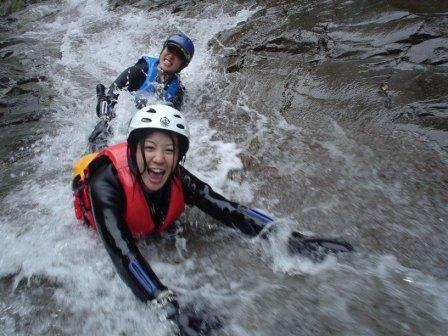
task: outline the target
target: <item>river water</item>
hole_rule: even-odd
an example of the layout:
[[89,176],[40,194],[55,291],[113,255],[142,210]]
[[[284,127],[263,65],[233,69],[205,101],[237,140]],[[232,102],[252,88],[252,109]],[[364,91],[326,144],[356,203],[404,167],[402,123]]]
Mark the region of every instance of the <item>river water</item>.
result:
[[[191,125],[192,142],[185,166],[229,198],[273,213],[283,230],[268,243],[243,237],[192,208],[187,211],[176,235],[142,241],[140,247],[163,282],[178,294],[181,305],[198,307],[220,316],[223,326],[214,335],[446,335],[448,328],[448,238],[447,119],[448,115],[447,70],[448,8],[444,1],[249,1],[229,2],[142,1],[132,5],[89,0],[34,3],[2,20],[1,138],[0,292],[0,335],[170,335],[172,326],[160,317],[156,308],[138,302],[117,274],[97,234],[76,222],[72,211],[71,166],[87,149],[87,138],[95,124],[95,85],[100,82],[109,85],[121,71],[135,62],[143,53],[158,54],[165,37],[177,29],[191,35],[197,48],[192,64],[181,73],[187,92],[183,109]],[[290,229],[321,235],[343,237],[353,243],[356,253],[330,257],[319,263],[286,254],[285,237]],[[111,144],[124,139],[129,119],[135,111],[130,95],[121,94]]]

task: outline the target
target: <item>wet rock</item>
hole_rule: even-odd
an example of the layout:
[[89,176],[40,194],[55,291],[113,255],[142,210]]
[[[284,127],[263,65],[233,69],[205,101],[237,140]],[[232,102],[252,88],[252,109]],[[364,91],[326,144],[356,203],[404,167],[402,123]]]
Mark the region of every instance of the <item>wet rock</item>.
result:
[[15,96],[29,93],[30,92],[32,91],[23,88],[19,86],[15,86],[8,90],[8,92],[4,95],[9,96]]
[[139,8],[149,11],[157,9],[166,7],[167,8],[171,8],[171,13],[178,13],[184,11],[187,7],[196,5],[196,1],[190,0],[159,0],[155,1],[147,0],[109,0],[109,6],[112,8],[116,8],[120,6],[127,5],[132,5]]
[[5,103],[4,102],[0,102],[0,118],[4,117],[4,116],[8,109],[8,105]]
[[7,85],[11,82],[10,81],[8,77],[1,77],[0,80],[0,89],[4,89],[5,88],[9,86]]
[[37,92],[41,89],[39,82],[41,81],[45,81],[47,77],[43,76],[37,76],[35,77],[28,78],[22,79],[20,79],[4,93],[6,97],[7,96],[15,96]]
[[352,46],[344,44],[338,44],[335,48],[328,53],[328,56],[331,58],[338,59],[342,59],[356,57],[360,57],[364,53],[366,49],[354,48]]
[[34,111],[19,118],[15,118],[15,119],[0,123],[0,128],[2,128],[10,126],[18,125],[26,123],[39,121],[41,118],[48,115],[56,112],[55,110],[49,109],[42,109],[40,110]]
[[3,39],[3,37],[0,41],[0,49],[3,49],[7,47],[19,44],[23,42],[23,40],[19,38],[7,38]]
[[392,12],[387,12],[379,13],[375,19],[371,22],[375,22],[377,24],[383,24],[391,22],[398,21],[408,18],[415,18],[415,15],[412,14],[408,11],[390,11]]
[[434,23],[430,21],[431,22],[425,22],[416,33],[412,34],[407,41],[413,44],[418,44],[422,42],[427,40],[432,39],[439,37],[443,34],[437,27],[431,25]]
[[255,162],[256,161],[254,157],[250,155],[240,155],[240,158],[242,162],[244,169],[249,170],[251,169]]
[[[121,6],[126,5],[132,5],[139,2],[139,0],[110,0],[108,1],[110,9],[115,9]],[[141,0],[140,2],[142,2]]]
[[[384,118],[390,122],[396,114],[405,113],[393,120],[401,125],[416,126],[412,131],[421,133],[443,145],[447,141],[441,141],[440,133],[446,132],[446,116],[440,115],[441,111],[430,104],[417,113],[406,116],[412,103],[437,100],[446,95],[448,73],[443,69],[447,59],[448,17],[444,12],[433,16],[417,11],[417,1],[393,5],[384,2],[354,1],[338,1],[317,5],[287,0],[277,3],[259,0],[264,7],[251,17],[234,28],[219,33],[209,44],[213,51],[221,56],[223,69],[230,75],[229,80],[238,82],[235,86],[243,89],[252,87],[250,106],[257,110],[278,112],[289,122],[308,123],[324,110],[324,114],[340,122],[353,122],[367,125],[371,120]],[[239,117],[234,113],[224,122],[240,123]],[[244,158],[244,165],[252,170],[257,169],[248,158]],[[343,113],[332,113],[339,108]],[[217,128],[222,121],[216,121]]]
[[411,47],[403,58],[403,59],[413,63],[422,63],[434,65],[443,64],[448,62],[448,38],[437,38],[435,39],[428,40]]
[[177,13],[181,12],[185,10],[190,6],[192,6],[196,5],[196,1],[182,1],[184,2],[180,4],[175,6],[172,10],[171,12],[173,13]]
[[446,1],[436,0],[415,1],[403,0],[389,0],[388,3],[395,8],[404,9],[414,13],[436,13],[440,12],[442,13],[448,11],[448,5]]
[[403,108],[403,112],[400,113],[399,117],[404,118],[414,118],[429,117],[429,116],[441,118],[446,118],[448,121],[448,99],[441,99],[439,100],[434,100],[419,102],[412,103],[407,105]]
[[28,78],[21,79],[17,81],[17,84],[20,85],[31,83],[37,83],[41,81],[45,81],[47,79],[46,76],[41,75],[39,76]]
[[367,58],[383,56],[394,56],[398,55],[404,51],[402,50],[406,48],[409,46],[397,43],[393,43],[391,44],[385,45],[379,48],[375,48],[375,49],[366,53],[362,58],[366,59]]
[[296,54],[317,50],[317,47],[319,43],[319,34],[309,31],[303,30],[298,32],[287,32],[269,39],[261,45],[257,46],[252,50],[257,51],[282,52]]
[[[373,44],[375,46],[380,46],[385,44],[396,43],[411,43],[423,37],[419,33],[425,23],[420,19],[416,22],[412,22],[415,20],[412,20],[409,22],[404,21],[401,25],[399,23],[395,22],[388,27],[384,27],[386,32],[379,35],[376,39]],[[403,27],[403,23],[405,24]]]
[[23,6],[21,1],[13,0],[3,0],[0,6],[0,15],[6,15],[18,10],[20,10],[22,7]]
[[0,58],[3,59],[4,59],[12,55],[13,55],[13,51],[2,51],[4,52],[0,52]]
[[235,55],[230,57],[229,57],[228,61],[227,72],[230,73],[236,72],[240,71],[243,66],[244,62],[244,56],[242,57]]
[[[51,48],[47,49],[43,48],[32,53],[23,54],[23,50],[27,50],[36,43],[30,38],[25,38],[16,31],[23,22],[9,17],[0,19],[0,126],[0,140],[1,144],[0,148],[1,176],[3,190],[0,194],[0,197],[17,183],[12,177],[17,169],[17,164],[22,164],[26,167],[27,160],[33,155],[33,151],[16,149],[21,148],[30,148],[31,144],[42,136],[44,126],[48,121],[42,121],[43,117],[55,112],[44,107],[51,98],[49,85],[41,85],[46,79],[43,73],[39,73],[47,61],[47,56]],[[22,167],[23,172],[27,169]],[[45,15],[45,13],[36,15]]]
[[436,142],[447,149],[448,149],[448,138],[446,134],[448,131],[448,99],[444,99],[423,101],[413,103],[406,105],[394,119],[395,121],[399,123],[401,128],[419,133],[425,136],[426,138]]
[[23,9],[30,4],[35,3],[43,2],[46,0],[3,0],[1,4],[0,5],[0,15],[4,16]]

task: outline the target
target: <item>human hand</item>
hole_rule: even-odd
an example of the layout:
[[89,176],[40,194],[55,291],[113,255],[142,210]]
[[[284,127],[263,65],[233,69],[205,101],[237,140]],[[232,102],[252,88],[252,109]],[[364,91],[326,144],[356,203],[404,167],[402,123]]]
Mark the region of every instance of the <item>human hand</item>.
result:
[[213,330],[221,328],[223,326],[221,317],[210,312],[208,308],[204,306],[200,308],[196,306],[190,304],[181,308],[177,320],[175,321],[179,329],[179,333],[178,336],[202,336],[209,335]]
[[110,100],[107,96],[99,96],[96,108],[96,113],[99,118],[106,118],[111,119],[114,117]]

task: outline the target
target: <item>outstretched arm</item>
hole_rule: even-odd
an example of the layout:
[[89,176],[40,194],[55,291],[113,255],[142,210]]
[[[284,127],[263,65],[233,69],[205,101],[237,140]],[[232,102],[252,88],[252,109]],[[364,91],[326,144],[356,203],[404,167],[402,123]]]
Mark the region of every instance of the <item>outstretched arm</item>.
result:
[[238,229],[244,233],[251,236],[256,236],[269,224],[273,222],[272,218],[254,210],[229,200],[217,193],[207,184],[200,180],[186,169],[180,165],[180,173],[183,185],[185,197],[188,204],[196,206],[209,215],[227,225]]
[[[255,209],[249,208],[228,200],[214,191],[210,186],[200,180],[183,167],[180,167],[180,171],[187,203],[196,206],[214,218],[229,226],[237,228],[244,233],[253,236],[257,235],[264,230],[262,237],[266,238],[271,231],[275,230],[274,219],[267,215]],[[318,258],[330,252],[336,253],[341,252],[351,252],[353,248],[350,243],[341,240],[312,237],[308,237],[298,232],[292,232],[288,242],[289,253],[297,253]]]
[[102,165],[96,168],[92,174],[89,181],[91,200],[96,226],[104,244],[120,276],[138,298],[143,301],[147,301],[156,298],[159,294],[167,289],[160,281],[151,268],[138,249],[124,219],[124,201],[122,188],[116,176],[112,164],[105,160]]

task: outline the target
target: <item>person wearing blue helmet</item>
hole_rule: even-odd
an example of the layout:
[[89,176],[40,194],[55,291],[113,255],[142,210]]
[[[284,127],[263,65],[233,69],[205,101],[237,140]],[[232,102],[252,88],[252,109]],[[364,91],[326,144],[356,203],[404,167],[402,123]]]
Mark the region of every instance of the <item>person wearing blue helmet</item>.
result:
[[109,117],[114,117],[113,109],[117,101],[120,91],[124,89],[129,91],[134,95],[137,108],[144,107],[148,99],[152,99],[156,98],[163,101],[168,105],[180,110],[183,102],[184,91],[185,91],[180,79],[179,72],[187,66],[193,58],[194,52],[194,45],[192,41],[186,34],[180,32],[170,35],[165,41],[161,52],[158,58],[147,55],[143,55],[136,64],[124,70],[110,86],[106,95],[98,95],[98,102],[96,110],[98,117],[106,115]]

